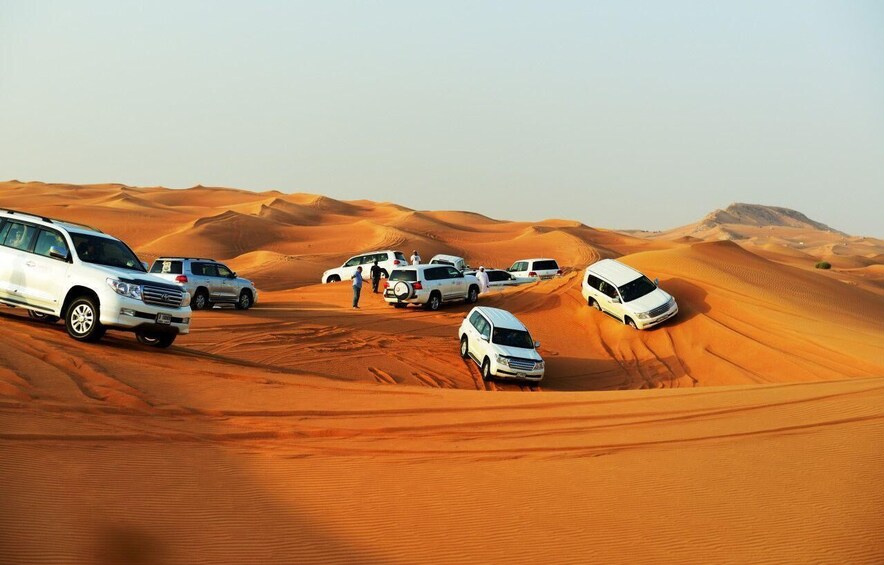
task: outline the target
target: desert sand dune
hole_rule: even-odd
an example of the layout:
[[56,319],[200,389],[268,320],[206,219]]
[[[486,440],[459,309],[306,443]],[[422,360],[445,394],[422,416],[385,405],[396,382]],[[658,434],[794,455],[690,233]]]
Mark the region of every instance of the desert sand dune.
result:
[[[143,256],[209,253],[258,283],[260,300],[249,312],[218,308],[194,313],[192,332],[163,352],[139,345],[131,335],[110,333],[98,344],[77,344],[59,324],[36,323],[20,310],[0,307],[0,563],[114,563],[882,563],[884,399],[884,272],[869,240],[829,249],[860,267],[819,271],[803,263],[818,256],[783,239],[704,242],[690,235],[652,240],[563,220],[508,222],[465,212],[417,212],[392,203],[347,202],[311,195],[195,187],[187,190],[0,182],[0,205],[87,223],[124,238]],[[386,247],[431,254],[454,249],[475,263],[505,267],[521,257],[554,256],[566,269],[562,278],[487,293],[479,303],[511,310],[529,327],[548,366],[541,386],[483,382],[475,365],[459,356],[456,330],[470,306],[453,303],[436,312],[392,309],[366,287],[360,312],[350,310],[348,284],[319,284],[319,274],[356,253]],[[587,306],[578,289],[585,265],[600,257],[617,257],[659,281],[680,303],[680,316],[657,328],[639,333]]]

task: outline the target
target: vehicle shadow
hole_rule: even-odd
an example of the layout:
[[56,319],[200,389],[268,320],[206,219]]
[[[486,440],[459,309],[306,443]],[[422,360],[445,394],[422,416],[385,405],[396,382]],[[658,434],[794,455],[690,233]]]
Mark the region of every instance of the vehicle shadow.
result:
[[690,320],[699,314],[709,313],[710,308],[706,301],[707,291],[694,283],[680,278],[661,279],[660,287],[674,297],[678,305],[679,311],[675,318],[671,319],[651,330],[662,327],[679,325]]

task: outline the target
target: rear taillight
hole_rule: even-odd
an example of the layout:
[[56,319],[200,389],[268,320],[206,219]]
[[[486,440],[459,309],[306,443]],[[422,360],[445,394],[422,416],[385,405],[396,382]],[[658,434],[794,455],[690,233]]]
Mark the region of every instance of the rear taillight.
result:
[[529,272],[528,275],[530,277],[536,277],[537,275],[537,273],[535,272]]
[[422,290],[422,284],[419,282],[414,282],[413,285],[412,284],[414,290]]
[[178,275],[175,280],[179,283],[187,283],[188,281],[188,279],[186,275]]
[[396,266],[394,265],[398,265],[400,264],[400,260],[396,259],[393,260],[393,265]]
[[389,283],[388,281],[384,281],[383,289],[384,288],[389,288]]
[[557,272],[558,275],[562,275],[562,270],[560,269],[558,269]]

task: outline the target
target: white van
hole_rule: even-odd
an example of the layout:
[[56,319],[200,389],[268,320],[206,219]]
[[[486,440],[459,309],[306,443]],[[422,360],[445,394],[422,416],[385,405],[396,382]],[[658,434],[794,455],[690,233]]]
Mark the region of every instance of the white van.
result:
[[562,271],[555,259],[549,258],[535,258],[533,259],[524,259],[516,261],[507,271],[511,273],[514,277],[525,277],[542,280],[550,279],[562,275]]
[[613,259],[603,259],[587,267],[582,282],[582,293],[588,305],[606,313],[628,325],[636,329],[645,329],[659,324],[675,316],[678,311],[677,303],[673,297],[658,287],[659,282],[650,280],[640,272]]
[[488,307],[474,307],[464,319],[458,331],[462,357],[472,359],[479,365],[483,379],[488,380],[494,377],[518,379],[533,382],[540,382],[544,375],[545,365],[542,357],[538,354],[539,342],[533,341],[526,327],[514,315],[507,311]]

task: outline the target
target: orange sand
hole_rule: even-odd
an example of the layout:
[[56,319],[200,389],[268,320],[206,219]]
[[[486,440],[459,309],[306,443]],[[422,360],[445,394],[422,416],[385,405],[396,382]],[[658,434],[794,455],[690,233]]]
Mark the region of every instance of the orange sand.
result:
[[[0,182],[0,205],[89,223],[124,239],[146,260],[161,254],[199,253],[227,261],[262,290],[258,305],[247,313],[224,308],[195,313],[192,333],[164,352],[141,346],[129,334],[111,333],[97,346],[69,340],[62,325],[36,324],[18,310],[0,307],[0,563],[662,563],[879,563],[884,561],[884,465],[884,306],[881,261],[859,254],[849,269],[820,272],[787,245],[704,242],[696,238],[648,239],[553,219],[535,224],[503,222],[464,212],[417,212],[390,204],[342,202],[322,197],[200,188],[181,191],[114,186],[70,186]],[[437,312],[392,309],[368,292],[360,312],[351,312],[347,285],[316,285],[320,272],[363,250],[416,248],[425,257],[447,250],[463,253],[473,263],[500,266],[531,255],[556,256],[568,269],[564,278],[484,295],[479,302],[511,310],[529,326],[547,361],[547,375],[541,387],[483,383],[475,367],[460,360],[455,332],[468,306],[451,305]],[[617,257],[656,278],[677,297],[682,312],[672,323],[638,333],[585,306],[579,291],[579,271],[597,257]]]

